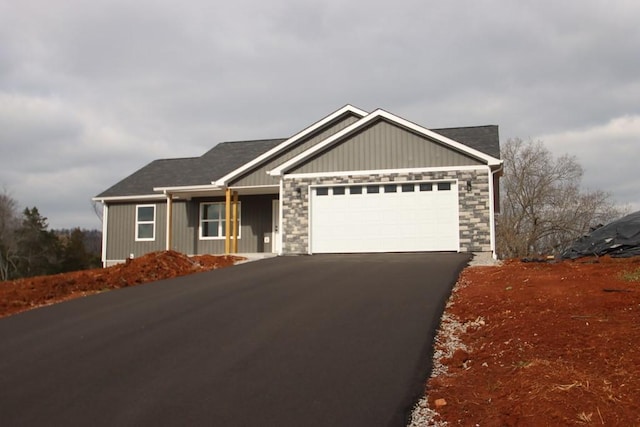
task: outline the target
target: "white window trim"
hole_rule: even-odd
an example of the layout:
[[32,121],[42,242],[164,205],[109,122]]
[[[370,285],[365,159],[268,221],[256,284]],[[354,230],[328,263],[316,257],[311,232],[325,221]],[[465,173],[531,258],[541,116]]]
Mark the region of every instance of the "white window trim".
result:
[[[203,226],[202,228],[203,218],[202,220],[203,209],[205,205],[212,205],[217,204],[222,205],[226,210],[226,202],[219,202],[215,201],[211,202],[207,201],[208,202],[201,202],[199,207],[198,226],[198,234],[199,240],[225,240],[226,236],[223,234],[219,236],[203,236]],[[241,202],[238,202],[238,239],[242,238],[241,237],[242,224],[241,219]],[[225,222],[226,218],[224,218],[226,212],[223,210],[223,215],[221,223]],[[221,225],[219,226],[219,231],[221,231]]]
[[[432,191],[434,192],[441,191],[453,191],[459,186],[459,179],[455,178],[444,178],[442,179],[429,179],[405,181],[376,181],[364,182],[342,183],[332,184],[334,183],[326,183],[312,184],[309,186],[311,191],[317,190],[319,188],[326,188],[330,190],[327,195],[318,195],[314,191],[314,196],[325,197],[334,195],[332,189],[334,187],[340,187],[363,186],[363,192],[355,195],[368,194],[392,194],[403,193],[401,186],[405,184],[412,184],[416,186],[420,184],[429,183],[434,184]],[[385,193],[383,187],[386,185],[396,185],[398,190],[394,193]],[[440,183],[450,183],[451,187],[450,190],[438,190],[437,185]],[[378,186],[381,190],[376,193],[367,193],[367,186]],[[414,192],[421,192],[417,186]],[[350,192],[346,192],[346,195],[350,195]]]
[[[145,204],[143,205],[136,205],[135,218],[135,241],[155,241],[156,233],[156,204]],[[153,208],[153,220],[149,221],[139,221],[139,208],[147,208],[149,207]],[[153,236],[150,238],[143,238],[139,237],[139,226],[145,224],[152,224]]]

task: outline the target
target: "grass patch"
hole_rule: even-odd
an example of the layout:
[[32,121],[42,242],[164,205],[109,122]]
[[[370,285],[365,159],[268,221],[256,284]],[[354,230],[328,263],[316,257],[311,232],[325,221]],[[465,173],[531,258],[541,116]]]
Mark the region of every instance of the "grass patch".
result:
[[620,274],[620,278],[625,281],[632,282],[640,282],[640,267],[632,271],[625,271],[621,273]]

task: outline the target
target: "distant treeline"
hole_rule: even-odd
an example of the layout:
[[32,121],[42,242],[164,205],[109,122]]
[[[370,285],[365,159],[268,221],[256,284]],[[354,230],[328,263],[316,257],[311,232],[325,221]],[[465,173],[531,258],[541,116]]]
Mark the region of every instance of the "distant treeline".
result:
[[69,229],[49,230],[46,217],[42,216],[36,207],[24,209],[21,215],[17,214],[16,202],[6,194],[0,194],[0,281],[43,275],[47,275],[92,268],[101,267],[101,243],[102,233],[98,230],[89,230],[77,228]]

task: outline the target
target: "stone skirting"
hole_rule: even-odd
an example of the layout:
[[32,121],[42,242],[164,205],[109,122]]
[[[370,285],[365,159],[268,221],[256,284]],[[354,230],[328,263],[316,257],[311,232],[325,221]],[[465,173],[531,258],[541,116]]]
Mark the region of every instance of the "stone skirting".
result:
[[[286,254],[305,254],[309,252],[309,185],[359,184],[393,182],[458,180],[459,208],[460,252],[491,252],[491,227],[489,185],[490,176],[487,170],[454,170],[448,171],[421,173],[394,173],[383,175],[376,174],[370,175],[354,175],[334,177],[290,178],[284,177],[282,196],[283,202],[282,221],[284,237],[282,251]],[[467,182],[471,182],[471,190],[467,188]]]

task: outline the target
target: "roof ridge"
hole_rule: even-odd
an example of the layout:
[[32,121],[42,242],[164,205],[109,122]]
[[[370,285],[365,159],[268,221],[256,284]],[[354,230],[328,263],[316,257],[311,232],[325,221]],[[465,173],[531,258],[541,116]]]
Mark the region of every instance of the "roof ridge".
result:
[[181,157],[163,158],[155,159],[150,162],[149,161],[149,165],[151,163],[162,161],[184,160],[198,159],[202,157],[200,156],[191,156],[189,157]]
[[226,141],[219,142],[219,143],[215,145],[225,144],[247,143],[249,142],[268,142],[286,140],[286,138],[261,138],[263,139],[246,140]]
[[458,129],[469,129],[474,128],[495,127],[499,127],[499,125],[492,124],[488,124],[486,125],[482,125],[462,126],[447,127],[441,128],[427,128],[433,131],[439,130]]

